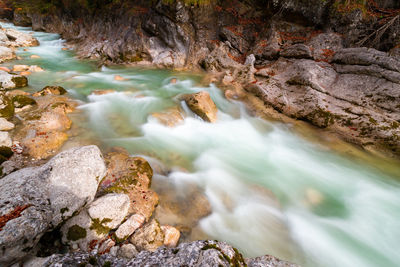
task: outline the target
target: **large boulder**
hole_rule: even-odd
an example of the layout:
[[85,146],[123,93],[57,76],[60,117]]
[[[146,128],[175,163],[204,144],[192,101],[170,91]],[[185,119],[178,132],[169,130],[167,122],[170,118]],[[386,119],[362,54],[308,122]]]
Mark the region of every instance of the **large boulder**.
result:
[[99,191],[99,195],[107,193],[122,193],[128,195],[132,204],[129,209],[129,214],[139,214],[143,216],[148,220],[152,215],[158,203],[158,196],[154,191],[150,190],[151,181],[153,173],[152,169],[148,162],[144,159],[139,157],[131,157],[126,153],[112,152],[106,155],[106,160],[108,167],[107,173],[100,185]]
[[271,256],[265,256],[252,259],[244,259],[242,255],[234,248],[224,242],[210,241],[195,241],[188,243],[183,243],[176,248],[169,248],[163,247],[154,252],[142,251],[131,260],[114,257],[109,254],[101,255],[92,255],[88,253],[79,252],[62,255],[54,255],[50,257],[45,261],[41,261],[40,267],[58,266],[69,267],[74,267],[79,265],[83,266],[90,263],[93,266],[131,267],[136,266],[199,266],[206,267],[223,266],[221,267],[240,266],[256,267],[263,266],[296,267],[298,265],[283,261]]
[[215,104],[211,98],[209,93],[205,91],[201,91],[201,92],[193,94],[185,95],[183,98],[185,101],[187,105],[191,110],[205,121],[210,122],[216,122],[217,118],[217,114],[218,110]]
[[128,212],[130,205],[129,197],[124,194],[108,194],[97,199],[84,210],[80,212],[77,216],[73,217],[64,224],[61,229],[63,236],[63,243],[73,247],[76,245],[81,249],[85,251],[90,251],[97,245],[101,246],[108,235],[110,231],[118,227],[128,214]]
[[70,217],[93,200],[99,183],[106,170],[105,164],[100,151],[96,146],[85,146],[87,147],[76,148],[60,153],[43,166],[22,169],[7,176],[0,180],[0,245],[1,249],[0,256],[0,265],[5,266],[27,255],[35,246],[45,232],[57,226],[64,220]]
[[385,53],[373,49],[361,48],[340,49],[326,61],[333,63],[303,59],[280,59],[264,69],[268,73],[275,73],[267,78],[258,76],[258,82],[248,84],[245,89],[261,98],[267,105],[291,117],[307,121],[321,128],[327,128],[338,133],[347,140],[361,145],[368,149],[384,151],[393,154],[400,154],[400,114],[398,110],[400,103],[400,60]]

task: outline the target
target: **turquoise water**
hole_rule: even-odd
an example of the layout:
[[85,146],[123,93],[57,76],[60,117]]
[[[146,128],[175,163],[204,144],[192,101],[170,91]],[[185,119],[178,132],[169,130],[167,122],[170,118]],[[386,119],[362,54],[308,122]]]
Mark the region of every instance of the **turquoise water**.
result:
[[[78,60],[72,51],[62,51],[63,44],[58,35],[36,32],[35,36],[40,40],[41,46],[18,51],[21,60],[1,65],[9,66],[16,64],[39,65],[47,71],[29,76],[30,87],[25,90],[35,91],[47,85],[54,84],[64,86],[73,97],[82,101],[80,107],[85,127],[103,147],[122,146],[132,154],[146,156],[156,169],[168,169],[155,175],[155,183],[168,184],[171,194],[184,198],[190,194],[188,188],[195,186],[202,191],[210,202],[212,213],[199,221],[197,227],[209,238],[227,241],[250,257],[270,254],[308,266],[398,266],[400,259],[400,186],[399,180],[400,166],[395,164],[390,165],[391,172],[385,172],[354,158],[346,157],[318,144],[309,142],[294,131],[290,125],[266,121],[249,115],[241,103],[226,100],[220,90],[212,84],[205,86],[200,83],[202,77],[198,74],[124,67],[98,67],[95,62]],[[202,90],[208,91],[219,108],[218,121],[214,124],[205,123],[193,114],[179,99],[179,94],[197,92]],[[174,107],[182,108],[185,120],[175,127],[166,127],[151,115]],[[117,92],[104,95],[91,95],[92,90],[113,89]],[[116,74],[123,77],[125,81],[115,81]],[[29,59],[31,54],[40,55],[40,59]],[[170,83],[171,78],[178,78],[177,84]],[[16,27],[26,32],[31,29]]]

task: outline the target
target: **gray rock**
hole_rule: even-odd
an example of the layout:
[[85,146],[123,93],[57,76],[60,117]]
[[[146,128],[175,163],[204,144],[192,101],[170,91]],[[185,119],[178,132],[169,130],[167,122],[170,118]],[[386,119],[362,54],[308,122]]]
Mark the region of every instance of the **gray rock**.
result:
[[83,209],[78,215],[73,217],[65,222],[61,228],[62,238],[62,242],[67,245],[73,248],[77,246],[83,251],[88,251],[93,249],[99,242],[103,241],[108,233],[111,229],[104,226],[101,222],[97,222],[93,221],[88,214],[86,209]]
[[[307,121],[319,127],[329,127],[340,134],[348,140],[359,144],[385,150],[391,153],[400,154],[400,144],[398,136],[400,136],[400,114],[398,110],[400,103],[400,95],[399,72],[393,70],[396,64],[389,66],[381,59],[385,57],[389,63],[397,60],[391,58],[387,58],[386,53],[365,49],[348,51],[343,48],[341,56],[335,57],[334,61],[343,63],[331,65],[327,63],[308,60],[280,59],[270,67],[266,68],[267,72],[275,73],[273,77],[265,78],[260,75],[257,84],[249,84],[245,89],[257,95],[268,105],[289,116]],[[371,54],[379,54],[382,58],[371,56]],[[350,58],[344,58],[343,54],[348,54]],[[357,51],[361,51],[361,55],[356,55]],[[373,61],[368,61],[369,57]]]
[[361,47],[359,48],[346,48],[338,51],[333,58],[333,62],[335,63],[351,65],[377,65],[388,70],[400,72],[400,59],[396,57],[391,57],[388,53],[380,51],[370,48]]
[[0,237],[0,265],[7,265],[27,255],[34,247],[44,233],[58,225],[65,219],[93,200],[99,181],[105,173],[106,168],[99,149],[95,146],[88,146],[80,148],[74,148],[59,154],[41,167],[27,168],[14,172],[0,180],[0,217],[5,224],[1,226]]
[[308,46],[304,44],[295,44],[293,45],[288,47],[282,50],[280,54],[281,56],[289,58],[296,58],[300,59],[303,58],[307,59],[312,58],[312,54],[310,49],[309,46]]
[[118,256],[122,258],[131,259],[135,257],[138,253],[138,252],[133,244],[125,244],[121,246],[118,252]]
[[130,260],[120,258],[116,258],[108,254],[104,255],[91,255],[87,253],[75,253],[63,255],[52,255],[41,267],[50,267],[56,266],[71,267],[86,263],[92,262],[94,266],[103,266],[107,261],[112,267],[149,266],[165,266],[169,267],[188,266],[208,267],[221,266],[246,266],[246,261],[248,266],[254,267],[263,266],[296,267],[297,265],[287,262],[279,260],[271,256],[266,256],[253,259],[245,260],[238,251],[224,242],[210,241],[197,241],[189,243],[184,243],[175,248],[167,248],[163,247],[154,252],[143,251],[136,255],[136,257]]
[[89,206],[88,211],[89,216],[93,219],[97,219],[99,222],[104,221],[104,226],[113,229],[117,227],[124,219],[128,215],[128,211],[130,207],[130,200],[128,196],[124,194],[108,194],[104,196],[97,199]]

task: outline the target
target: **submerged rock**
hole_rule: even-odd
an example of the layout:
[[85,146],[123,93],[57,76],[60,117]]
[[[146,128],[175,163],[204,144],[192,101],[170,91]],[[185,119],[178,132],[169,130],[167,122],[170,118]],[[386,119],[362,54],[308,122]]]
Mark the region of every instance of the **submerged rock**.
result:
[[217,114],[218,110],[215,104],[211,98],[208,92],[204,91],[201,91],[201,92],[184,96],[183,98],[190,109],[196,114],[201,117],[204,121],[211,122],[216,122],[217,118]]
[[2,249],[0,253],[0,265],[7,265],[22,258],[32,251],[42,235],[47,231],[57,226],[66,218],[71,216],[82,207],[93,200],[100,178],[105,174],[105,165],[99,149],[95,146],[88,146],[79,148],[74,148],[59,154],[41,167],[27,168],[14,172],[0,180],[0,245]]

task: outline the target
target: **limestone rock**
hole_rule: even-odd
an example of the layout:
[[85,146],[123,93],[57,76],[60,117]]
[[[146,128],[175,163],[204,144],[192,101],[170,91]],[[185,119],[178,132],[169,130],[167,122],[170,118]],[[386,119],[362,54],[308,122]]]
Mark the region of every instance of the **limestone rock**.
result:
[[60,153],[42,167],[27,168],[14,172],[0,180],[0,220],[1,224],[0,239],[0,246],[3,248],[0,253],[0,265],[7,265],[23,257],[29,253],[44,233],[60,224],[62,220],[69,217],[93,199],[100,179],[105,173],[105,165],[99,149],[95,146],[79,147]]
[[217,118],[217,114],[218,110],[215,104],[212,100],[208,92],[204,91],[201,91],[201,92],[184,96],[184,98],[183,98],[190,109],[196,114],[201,117],[204,121],[211,122],[216,122]]
[[139,157],[130,157],[129,154],[113,152],[106,155],[106,159],[108,166],[107,174],[102,181],[100,186],[99,193],[100,195],[104,193],[123,193],[129,196],[131,204],[129,212],[131,214],[140,214],[144,216],[146,220],[150,218],[158,202],[158,196],[154,191],[149,190],[153,173],[152,169],[148,162],[144,159]]
[[28,82],[27,78],[26,77],[21,75],[13,74],[0,70],[0,88],[6,89],[10,90],[9,89],[19,88],[27,86]]
[[151,252],[156,251],[158,247],[162,246],[164,241],[164,234],[160,227],[159,223],[156,220],[152,219],[152,220],[141,228],[136,231],[130,239],[130,242],[135,245],[135,246],[139,251],[144,250],[153,251]]
[[0,146],[2,146],[11,147],[12,145],[12,141],[10,136],[8,132],[2,131],[0,131]]
[[164,240],[164,245],[168,247],[176,247],[179,241],[180,235],[180,231],[174,227],[172,226],[166,225],[161,226],[161,228],[163,232],[165,237]]
[[310,49],[307,45],[301,44],[295,44],[293,45],[288,47],[282,50],[280,53],[281,56],[291,58],[312,58],[312,54]]
[[127,220],[121,225],[119,227],[115,233],[116,238],[119,240],[124,240],[126,239],[133,234],[136,230],[142,226],[145,221],[145,217],[143,215],[139,214],[134,214]]
[[15,125],[11,122],[8,121],[4,118],[0,118],[0,131],[8,131],[14,129]]
[[49,95],[62,95],[67,93],[67,92],[63,87],[59,86],[46,86],[41,90],[33,94],[34,97]]
[[112,229],[116,228],[123,220],[128,214],[129,209],[130,205],[130,200],[128,196],[124,194],[108,194],[93,202],[88,209],[88,214],[93,220],[97,220],[102,223],[105,227]]
[[87,212],[87,209],[84,209],[77,215],[66,221],[61,228],[62,238],[62,242],[72,247],[76,244],[82,251],[91,251],[100,243],[105,239],[110,229],[106,227],[100,222],[95,221],[91,218]]
[[31,137],[29,136],[22,141],[22,145],[27,148],[26,152],[32,157],[38,159],[43,159],[47,158],[52,155],[59,150],[62,145],[68,140],[68,136],[66,133],[57,131],[47,132],[38,132],[33,129],[33,136]]
[[244,259],[242,255],[235,249],[229,245],[223,242],[209,241],[195,241],[193,242],[180,244],[177,248],[169,248],[163,247],[154,252],[143,251],[138,254],[131,260],[114,257],[108,254],[91,256],[91,254],[79,252],[61,255],[54,255],[47,259],[43,266],[53,266],[74,267],[78,264],[83,264],[88,263],[90,258],[95,259],[98,266],[103,266],[107,262],[114,267],[154,266],[200,266],[209,267],[220,266],[224,267],[237,266],[244,266],[255,267],[266,266],[289,267],[297,267],[298,265],[283,261],[271,256],[265,256],[252,259]]
[[131,259],[135,257],[138,253],[135,246],[132,244],[125,244],[121,246],[118,252],[118,256],[122,258],[129,259]]
[[35,65],[33,65],[29,67],[29,71],[32,72],[42,72],[45,70],[39,66]]
[[27,65],[14,65],[12,71],[17,72],[28,71],[30,67]]
[[8,38],[8,39],[13,40],[10,44],[11,46],[18,47],[23,47],[38,46],[39,44],[38,40],[31,35],[33,34],[24,33],[14,29],[8,28],[10,29],[3,29]]
[[11,60],[16,58],[16,55],[12,49],[4,46],[0,46],[0,63],[3,63],[4,61]]

